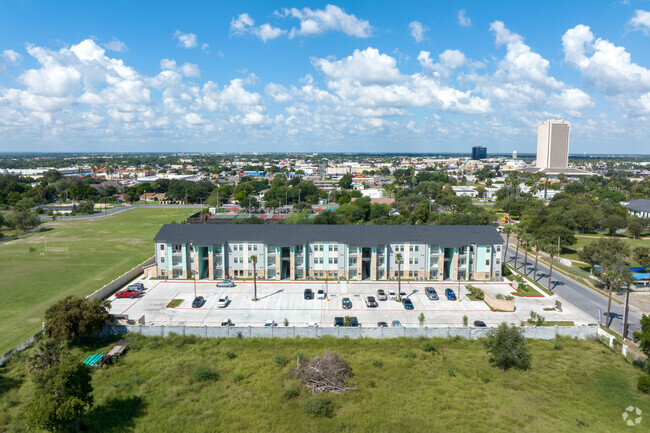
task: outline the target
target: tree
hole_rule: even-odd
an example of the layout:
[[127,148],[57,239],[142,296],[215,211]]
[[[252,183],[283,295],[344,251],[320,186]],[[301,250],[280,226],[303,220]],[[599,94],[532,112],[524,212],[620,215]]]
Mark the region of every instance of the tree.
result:
[[40,225],[41,221],[38,215],[33,212],[29,211],[20,211],[12,213],[7,216],[6,223],[9,227],[14,228],[21,231],[25,231],[36,227]]
[[539,252],[541,248],[542,244],[539,240],[535,239],[533,242],[533,245],[535,249],[535,255],[534,276],[534,281],[537,281],[537,277],[536,279],[537,274],[538,262]]
[[201,208],[200,212],[199,213],[200,219],[204,224],[208,220],[210,216],[210,212],[209,208]]
[[352,175],[348,174],[346,174],[342,176],[342,177],[339,181],[339,186],[344,189],[350,189],[352,185]]
[[38,346],[29,357],[27,363],[29,372],[35,374],[45,372],[45,371],[59,362],[63,348],[61,344],[51,339],[45,339],[40,342]]
[[629,232],[633,235],[634,239],[638,238],[643,232],[645,228],[644,224],[643,224],[639,218],[631,218],[629,222],[627,227]]
[[61,432],[66,431],[73,425],[76,432],[80,430],[79,420],[81,415],[93,405],[93,400],[90,368],[82,364],[73,356],[68,355],[45,370],[33,373],[33,381],[39,385],[34,388],[32,399],[28,405],[26,412],[28,424],[34,428],[47,430],[53,432]]
[[610,236],[614,235],[618,229],[622,229],[627,227],[627,222],[625,216],[619,214],[613,213],[609,213],[604,217],[603,222],[603,226],[607,228]]
[[84,298],[76,298],[72,296],[68,296],[47,309],[45,313],[45,331],[48,337],[61,342],[66,342],[74,339],[78,339],[83,335],[91,334],[100,332],[105,322],[113,317],[107,312],[110,308],[110,301],[97,299],[91,300]]
[[557,245],[553,244],[545,244],[543,248],[542,249],[549,254],[550,258],[550,262],[548,282],[548,291],[552,291],[551,287],[552,281],[552,275],[554,262],[553,261],[554,256],[558,253],[559,249],[558,251]]
[[496,328],[492,328],[487,332],[484,344],[485,348],[492,357],[491,361],[503,371],[512,367],[524,370],[530,368],[531,356],[527,349],[525,339],[523,334],[523,330],[516,326],[509,327],[504,321]]
[[254,287],[254,296],[253,300],[256,301],[258,300],[257,295],[256,275],[256,273],[257,255],[251,255],[250,259],[253,265],[253,269]]
[[505,261],[507,262],[508,249],[510,236],[514,233],[515,227],[511,226],[512,225],[508,225],[504,227],[503,226],[502,233],[506,234],[506,238],[505,255],[506,259]]
[[598,241],[596,241],[586,245],[578,251],[578,255],[579,259],[589,264],[590,266],[590,274],[596,264],[597,266],[600,262],[601,258],[601,246]]
[[401,253],[397,253],[395,257],[396,261],[397,261],[398,271],[398,290],[397,297],[399,302],[401,302],[401,266],[402,260],[403,258]]
[[520,243],[521,239],[521,235],[524,231],[520,228],[519,227],[515,228],[514,232],[517,238],[517,242],[516,249],[515,258],[514,269],[517,270],[517,266],[519,250]]
[[529,233],[524,231],[520,236],[525,248],[524,272],[524,275],[527,275],[527,268],[528,250],[530,243],[534,240],[533,236]]
[[641,330],[640,332],[634,332],[633,335],[634,341],[638,343],[639,347],[643,352],[645,354],[650,358],[650,315],[643,314],[642,318],[640,322]]
[[633,252],[633,256],[636,261],[642,266],[650,266],[650,248],[646,247],[636,247]]

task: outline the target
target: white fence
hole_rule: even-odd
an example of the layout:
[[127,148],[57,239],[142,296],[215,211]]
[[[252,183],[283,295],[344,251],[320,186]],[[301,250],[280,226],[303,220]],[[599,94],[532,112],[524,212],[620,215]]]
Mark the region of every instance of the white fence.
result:
[[0,356],[0,367],[4,365],[14,354],[22,351],[30,347],[35,343],[39,341],[44,335],[44,331],[39,331],[38,333],[23,342],[14,348],[10,350],[4,354]]
[[[118,335],[130,332],[138,333],[147,336],[156,336],[165,337],[171,334],[184,335],[191,335],[207,338],[315,338],[330,336],[338,338],[393,338],[404,337],[449,338],[458,336],[469,339],[484,338],[489,328],[451,327],[411,327],[393,328],[371,327],[260,327],[229,327],[170,325],[110,325],[103,330],[102,335]],[[526,338],[551,340],[558,336],[565,336],[573,338],[596,340],[598,327],[592,326],[571,326],[565,327],[554,326],[550,327],[522,327]]]

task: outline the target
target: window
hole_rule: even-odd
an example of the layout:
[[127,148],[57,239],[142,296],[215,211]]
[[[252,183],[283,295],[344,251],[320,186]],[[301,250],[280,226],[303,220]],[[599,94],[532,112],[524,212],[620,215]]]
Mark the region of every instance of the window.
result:
[[331,258],[329,258],[329,264],[332,264],[333,263],[333,259]]
[[161,263],[165,263],[165,257],[164,256],[160,258]]
[[416,264],[417,266],[418,262],[418,258],[415,258],[414,260],[414,264]]
[[165,247],[165,245],[163,244],[160,245],[160,250],[163,251],[164,251]]
[[248,245],[248,251],[251,251],[252,249],[252,245]]
[[253,248],[254,251],[257,251],[258,247],[257,245],[254,245]]
[[500,252],[500,246],[496,246],[496,251],[499,252]]
[[248,258],[248,263],[252,263],[252,259],[250,258]]
[[489,258],[487,261],[486,259],[486,266],[489,266],[490,264]]
[[499,265],[500,263],[500,261],[497,257],[496,261],[496,265]]
[[338,258],[336,257],[333,258],[333,263],[336,264],[338,263]]
[[233,248],[233,251],[237,251],[237,246],[235,243],[232,248]]
[[414,248],[415,251],[418,252],[418,248],[420,248],[416,245]]
[[486,246],[486,252],[490,253],[489,252],[491,251],[491,247],[490,246]]
[[409,260],[409,264],[413,264],[413,260],[411,257]]
[[410,245],[409,250],[409,251],[413,252],[413,245]]
[[235,264],[238,263],[238,258],[236,257],[234,257],[234,262]]
[[328,249],[329,251],[333,251],[333,246],[332,245],[328,245]]
[[324,271],[322,270],[319,271],[319,276],[322,277],[323,277],[324,273]]
[[324,251],[324,245],[321,244],[319,249],[321,252]]
[[338,251],[338,244],[337,244],[335,245],[334,246],[334,251]]
[[413,271],[409,271],[409,277],[413,277]]

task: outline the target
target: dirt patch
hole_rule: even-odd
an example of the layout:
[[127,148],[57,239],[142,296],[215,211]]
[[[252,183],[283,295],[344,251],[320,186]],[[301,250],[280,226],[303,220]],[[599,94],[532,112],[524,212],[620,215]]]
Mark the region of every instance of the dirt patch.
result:
[[37,317],[38,318],[31,318],[26,321],[32,323],[41,322],[41,319]]

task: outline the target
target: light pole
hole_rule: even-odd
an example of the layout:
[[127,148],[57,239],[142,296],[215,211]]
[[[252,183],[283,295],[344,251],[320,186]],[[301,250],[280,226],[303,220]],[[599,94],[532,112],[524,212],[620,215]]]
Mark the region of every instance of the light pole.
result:
[[194,291],[194,298],[198,297],[197,296],[196,289],[196,273],[195,269],[197,265],[195,246],[191,240],[190,245],[192,249],[192,253],[194,254],[194,259],[193,263],[194,265],[192,271],[193,275]]

